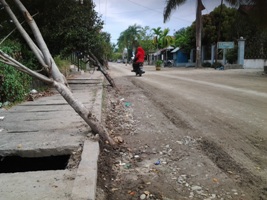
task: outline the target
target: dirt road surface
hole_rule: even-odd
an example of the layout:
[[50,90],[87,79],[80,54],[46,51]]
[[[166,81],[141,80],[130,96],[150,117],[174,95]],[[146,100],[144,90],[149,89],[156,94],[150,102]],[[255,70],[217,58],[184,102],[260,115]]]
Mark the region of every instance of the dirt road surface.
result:
[[112,136],[118,143],[118,147],[114,149],[105,144],[101,144],[101,155],[99,161],[98,190],[98,199],[151,199],[166,200],[203,199],[207,200],[216,199],[260,200],[267,199],[267,76],[262,74],[262,70],[231,70],[219,71],[212,69],[175,68],[164,68],[160,71],[156,71],[154,66],[145,66],[146,73],[141,77],[136,77],[134,73],[130,72],[131,66],[122,64],[110,63],[110,73],[121,92],[116,93],[107,86],[104,96],[106,101],[103,107],[103,121]]

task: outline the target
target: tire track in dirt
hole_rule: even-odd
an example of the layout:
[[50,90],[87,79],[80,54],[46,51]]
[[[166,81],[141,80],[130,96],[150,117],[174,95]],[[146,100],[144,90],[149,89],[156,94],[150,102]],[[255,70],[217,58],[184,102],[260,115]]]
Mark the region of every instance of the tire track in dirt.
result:
[[[239,163],[230,155],[216,142],[204,137],[198,141],[198,145],[200,150],[220,169],[231,179],[239,185],[243,189],[253,196],[253,199],[258,200],[262,200],[267,199],[267,192],[266,181],[260,177],[253,174],[247,169],[243,167],[241,163]],[[150,91],[156,91],[156,88],[150,85],[145,85],[143,81],[141,84],[138,80],[134,79],[132,81],[134,85],[142,89],[147,98],[165,115],[177,128],[181,128],[186,129],[191,133],[195,134],[200,131],[186,119],[185,114],[181,109],[178,114],[176,109],[175,110],[168,104],[154,97],[155,93]],[[236,128],[229,125],[231,129]],[[215,120],[214,120],[219,122],[219,119]],[[165,97],[169,100],[170,98]],[[160,94],[163,95],[163,93]]]

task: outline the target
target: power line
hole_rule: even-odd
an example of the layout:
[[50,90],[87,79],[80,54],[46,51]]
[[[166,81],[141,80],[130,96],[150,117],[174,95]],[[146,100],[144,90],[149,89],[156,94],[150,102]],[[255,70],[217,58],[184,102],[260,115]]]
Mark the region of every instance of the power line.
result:
[[[151,11],[159,13],[163,15],[163,12],[159,11],[155,9],[150,8],[142,5],[131,0],[127,0],[130,2],[144,8],[148,10],[152,10]],[[192,21],[188,20],[173,16],[175,17],[172,17],[183,21],[191,22]]]
[[163,14],[164,13],[157,10],[153,9],[152,9],[148,7],[146,7],[133,1],[129,0],[128,1],[139,6],[147,9],[155,12]]

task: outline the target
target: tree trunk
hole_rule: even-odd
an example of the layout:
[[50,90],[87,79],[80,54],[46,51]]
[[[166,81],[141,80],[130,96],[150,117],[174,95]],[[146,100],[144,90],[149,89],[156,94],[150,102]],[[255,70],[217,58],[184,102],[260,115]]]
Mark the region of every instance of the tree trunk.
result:
[[217,38],[215,46],[215,61],[217,64],[218,58],[218,43],[220,39],[221,24],[222,9],[223,7],[223,0],[221,0],[220,9],[219,21],[217,34]]
[[200,68],[202,67],[201,54],[201,40],[202,22],[202,17],[201,15],[202,11],[205,7],[203,5],[201,0],[197,0],[197,4],[196,19],[196,68]]
[[56,81],[54,81],[53,85],[62,96],[68,103],[80,116],[90,127],[92,130],[94,134],[99,134],[100,138],[104,141],[108,141],[111,145],[114,145],[115,143],[109,136],[109,135],[106,129],[105,128],[90,111],[86,109],[82,103],[76,100],[71,92],[68,88],[68,87],[61,83]]

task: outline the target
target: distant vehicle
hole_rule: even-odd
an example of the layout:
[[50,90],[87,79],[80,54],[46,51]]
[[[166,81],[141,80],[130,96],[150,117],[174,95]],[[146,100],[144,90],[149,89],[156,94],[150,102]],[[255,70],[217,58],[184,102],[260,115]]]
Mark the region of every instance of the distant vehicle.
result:
[[172,67],[173,65],[173,61],[171,60],[166,60],[168,61],[164,61],[164,67]]
[[122,61],[123,60],[119,59],[118,58],[117,63],[121,63]]

